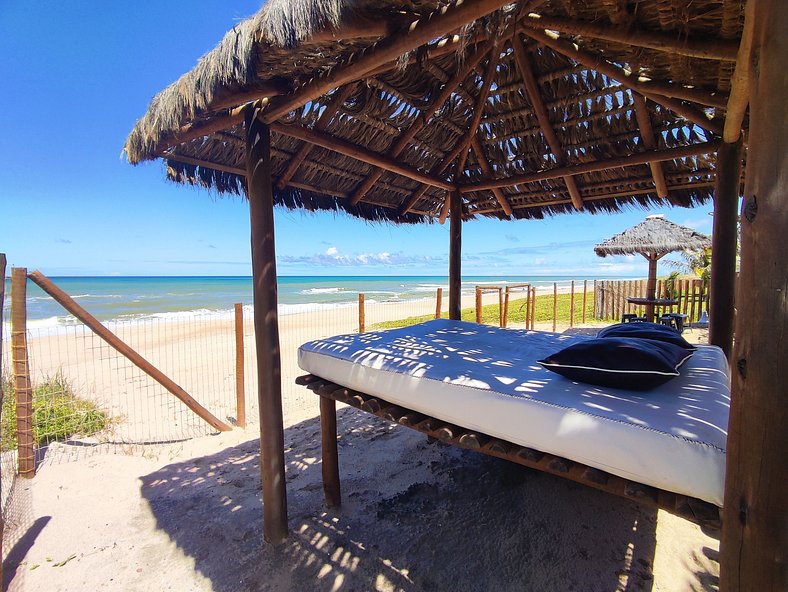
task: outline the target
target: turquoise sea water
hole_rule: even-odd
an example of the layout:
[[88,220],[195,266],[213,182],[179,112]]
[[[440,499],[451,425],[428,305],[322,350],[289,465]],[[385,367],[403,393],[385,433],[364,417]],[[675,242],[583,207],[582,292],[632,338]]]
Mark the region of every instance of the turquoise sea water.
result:
[[[236,302],[252,304],[252,283],[250,277],[53,277],[53,281],[99,320],[130,320],[154,317],[174,317],[198,313],[228,315]],[[359,292],[363,292],[367,302],[389,302],[433,298],[438,287],[444,287],[444,298],[448,297],[448,278],[441,276],[279,276],[278,283],[280,314],[345,306],[357,301]],[[73,322],[62,308],[29,280],[27,291],[28,308],[27,312],[30,326],[49,327]],[[472,293],[475,285],[529,283],[537,287],[550,287],[555,281],[561,285],[593,278],[529,276],[463,277],[463,292]],[[9,319],[10,286],[7,282],[4,320]]]

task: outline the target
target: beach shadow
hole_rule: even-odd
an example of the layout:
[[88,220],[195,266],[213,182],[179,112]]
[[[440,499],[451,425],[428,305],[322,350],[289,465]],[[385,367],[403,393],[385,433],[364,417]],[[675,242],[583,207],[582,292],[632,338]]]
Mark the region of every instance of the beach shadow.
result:
[[14,582],[19,566],[25,559],[27,553],[33,545],[35,541],[51,519],[51,516],[43,516],[35,520],[15,542],[12,548],[8,550],[5,558],[3,561],[3,567],[2,590],[10,590],[11,583]]
[[638,507],[634,503],[507,462],[426,440],[423,435],[350,408],[338,410],[339,447],[344,507],[332,511],[324,507],[321,476],[319,420],[311,419],[285,430],[290,538],[277,548],[263,543],[258,440],[251,440],[210,456],[174,463],[141,478],[141,492],[158,524],[185,554],[195,559],[195,569],[211,580],[213,589],[220,592],[243,590],[450,590],[629,591],[652,590],[657,511]]

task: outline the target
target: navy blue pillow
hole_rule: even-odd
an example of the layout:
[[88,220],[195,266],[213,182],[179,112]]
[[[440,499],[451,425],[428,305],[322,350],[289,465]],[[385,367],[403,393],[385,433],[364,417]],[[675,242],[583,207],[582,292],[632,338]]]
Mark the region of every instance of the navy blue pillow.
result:
[[678,368],[693,354],[681,347],[670,343],[648,339],[608,337],[600,339],[591,339],[577,343],[538,361],[543,367],[574,381],[603,386],[633,390],[646,390],[654,388],[679,375]]
[[632,338],[642,338],[649,339],[671,343],[690,351],[694,351],[698,348],[688,342],[680,335],[676,329],[662,324],[645,322],[636,322],[634,323],[622,323],[613,325],[605,328],[598,332],[597,338],[621,337]]

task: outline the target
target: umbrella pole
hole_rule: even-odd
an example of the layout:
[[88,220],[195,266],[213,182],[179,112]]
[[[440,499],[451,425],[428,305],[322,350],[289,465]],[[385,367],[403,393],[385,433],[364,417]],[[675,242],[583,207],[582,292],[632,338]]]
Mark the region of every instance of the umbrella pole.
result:
[[[648,276],[646,294],[646,298],[652,301],[655,300],[656,294],[656,287],[657,275],[656,271],[657,267],[657,254],[648,254],[647,258],[649,262]],[[654,322],[654,304],[645,304],[645,316],[647,322]]]

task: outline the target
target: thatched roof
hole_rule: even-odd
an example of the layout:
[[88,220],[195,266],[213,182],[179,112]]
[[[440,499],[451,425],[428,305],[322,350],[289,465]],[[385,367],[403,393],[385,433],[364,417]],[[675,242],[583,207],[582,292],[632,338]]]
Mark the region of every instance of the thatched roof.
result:
[[648,217],[642,222],[610,238],[595,246],[594,251],[599,256],[637,254],[647,255],[652,254],[662,255],[676,251],[695,251],[711,247],[711,240],[709,236],[697,232],[690,228],[676,224],[659,215]]
[[[574,210],[615,211],[626,205],[695,205],[711,198],[714,179],[714,150],[721,131],[743,16],[740,0],[532,0],[503,6],[466,25],[342,83],[272,119],[272,164],[276,203],[292,208],[342,210],[363,218],[415,222],[439,216],[450,185],[463,192],[465,217],[482,216],[528,218]],[[238,108],[252,99],[268,99],[267,110],[383,51],[390,39],[402,37],[411,22],[439,22],[442,7],[455,8],[449,0],[269,0],[255,16],[239,24],[189,72],[157,95],[128,138],[124,151],[131,164],[164,157],[169,179],[233,193],[244,192],[245,156],[243,121]],[[327,137],[404,166],[405,171],[382,170],[362,157],[304,142],[306,132],[310,143]],[[464,0],[465,8],[485,0]],[[545,32],[541,25],[567,33]],[[423,185],[420,175],[435,181]]]

